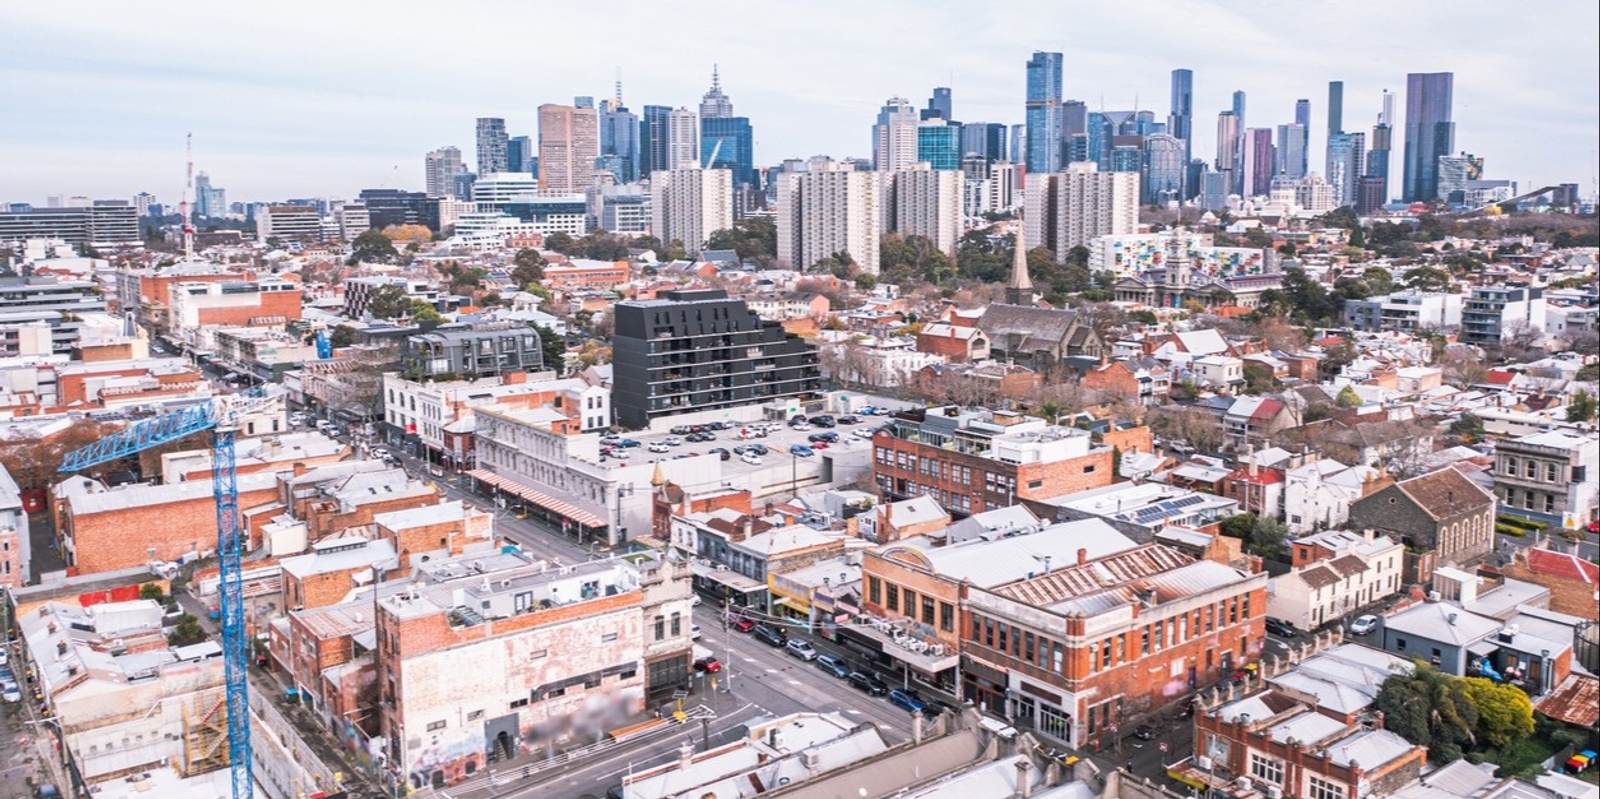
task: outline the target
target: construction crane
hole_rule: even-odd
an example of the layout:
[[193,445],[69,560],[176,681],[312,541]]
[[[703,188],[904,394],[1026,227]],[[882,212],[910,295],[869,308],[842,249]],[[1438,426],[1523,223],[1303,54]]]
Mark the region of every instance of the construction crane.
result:
[[261,410],[277,399],[258,389],[250,395],[220,395],[207,402],[141,421],[65,456],[60,472],[73,472],[120,459],[205,430],[212,433],[212,466],[217,528],[217,552],[220,570],[219,590],[225,677],[228,749],[233,799],[251,799],[252,793],[247,671],[249,662],[243,599],[241,557],[245,542],[240,530],[234,438],[244,416]]

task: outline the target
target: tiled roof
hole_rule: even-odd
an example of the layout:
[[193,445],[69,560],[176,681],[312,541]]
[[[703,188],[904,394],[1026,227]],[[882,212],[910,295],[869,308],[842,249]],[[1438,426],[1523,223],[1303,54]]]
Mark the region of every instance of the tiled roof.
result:
[[1447,467],[1435,472],[1400,482],[1396,486],[1435,519],[1444,519],[1466,511],[1475,510],[1494,503],[1493,497],[1455,468]]
[[1534,573],[1575,580],[1580,580],[1590,585],[1600,584],[1600,566],[1570,554],[1542,549],[1528,549],[1527,554],[1528,569]]

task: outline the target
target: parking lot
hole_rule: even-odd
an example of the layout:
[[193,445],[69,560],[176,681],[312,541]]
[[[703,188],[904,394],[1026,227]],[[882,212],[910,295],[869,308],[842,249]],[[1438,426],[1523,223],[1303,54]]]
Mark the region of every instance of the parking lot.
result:
[[[746,425],[723,423],[677,426],[666,432],[647,432],[601,436],[601,463],[610,466],[636,465],[697,456],[723,450],[729,454],[722,462],[723,472],[742,473],[788,464],[791,459],[810,460],[833,451],[855,452],[869,449],[870,432],[886,423],[886,415],[831,415],[836,423],[831,427],[807,424],[800,427],[778,422],[753,423]],[[791,448],[797,445],[811,448],[811,455],[791,455]],[[812,436],[827,437],[831,436],[835,441],[815,441]],[[717,424],[726,424],[725,429],[709,429]]]

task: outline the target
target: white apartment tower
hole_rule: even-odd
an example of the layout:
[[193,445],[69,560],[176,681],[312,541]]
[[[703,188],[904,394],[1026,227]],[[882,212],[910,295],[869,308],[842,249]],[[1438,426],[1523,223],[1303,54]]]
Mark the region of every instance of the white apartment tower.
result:
[[779,258],[802,270],[837,252],[846,252],[867,272],[876,274],[879,266],[879,245],[884,226],[884,176],[881,172],[854,171],[847,165],[823,159],[812,159],[808,172],[783,173],[778,180],[776,233]]
[[694,165],[654,172],[651,177],[651,215],[654,234],[663,242],[680,241],[689,255],[696,258],[702,250],[705,242],[713,232],[733,227],[733,186],[731,169],[704,169]]
[[1140,184],[1137,172],[1101,172],[1093,161],[1068,164],[1066,172],[1043,175],[1028,175],[1024,195],[1024,227],[1027,240],[1048,246],[1054,253],[1058,263],[1065,263],[1067,251],[1076,246],[1086,246],[1097,237],[1109,235],[1129,235],[1137,232]]
[[953,258],[963,230],[962,202],[965,178],[961,172],[952,170],[933,170],[924,162],[910,169],[892,173],[893,213],[892,231],[903,236],[917,235],[926,237],[940,250]]
[[889,99],[881,110],[874,126],[873,157],[874,168],[879,171],[891,172],[909,168],[918,161],[918,128],[920,124],[920,113],[904,98],[895,97]]
[[700,164],[700,122],[697,113],[686,108],[679,108],[668,113],[667,150],[667,162],[663,166],[675,171],[688,163]]
[[462,169],[461,151],[455,147],[443,147],[428,153],[425,157],[425,192],[430,197],[449,197],[455,195],[455,177]]
[[595,161],[599,155],[598,117],[596,108],[545,104],[538,107],[539,125],[540,189],[559,193],[582,193],[589,187]]

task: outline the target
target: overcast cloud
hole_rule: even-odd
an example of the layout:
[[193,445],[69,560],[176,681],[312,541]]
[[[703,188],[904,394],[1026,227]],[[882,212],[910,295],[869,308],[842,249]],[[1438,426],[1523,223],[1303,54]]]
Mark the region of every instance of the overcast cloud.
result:
[[1034,49],[1065,53],[1065,95],[1113,111],[1138,105],[1166,117],[1171,68],[1195,70],[1195,155],[1214,157],[1215,118],[1237,88],[1248,92],[1247,123],[1257,127],[1292,121],[1295,98],[1312,99],[1312,169],[1322,169],[1328,80],[1345,80],[1345,129],[1370,131],[1384,87],[1396,93],[1402,119],[1406,72],[1454,71],[1457,147],[1487,158],[1487,177],[1514,179],[1526,188],[1571,181],[1590,191],[1600,124],[1600,5],[1591,0],[1557,0],[1519,6],[1503,2],[1310,1],[1024,2],[647,2],[375,2],[279,0],[271,3],[7,2],[0,19],[0,200],[42,203],[49,194],[125,197],[146,189],[171,204],[182,194],[184,133],[195,134],[195,161],[233,201],[354,196],[360,188],[383,185],[420,189],[424,152],[442,145],[458,145],[470,165],[476,116],[504,116],[510,135],[536,135],[536,106],[584,95],[609,96],[619,68],[627,105],[696,106],[716,62],[737,113],[753,120],[757,165],[816,154],[869,156],[869,126],[886,97],[903,96],[922,107],[934,86],[952,86],[955,116],[962,121],[1022,122],[1025,62]]

